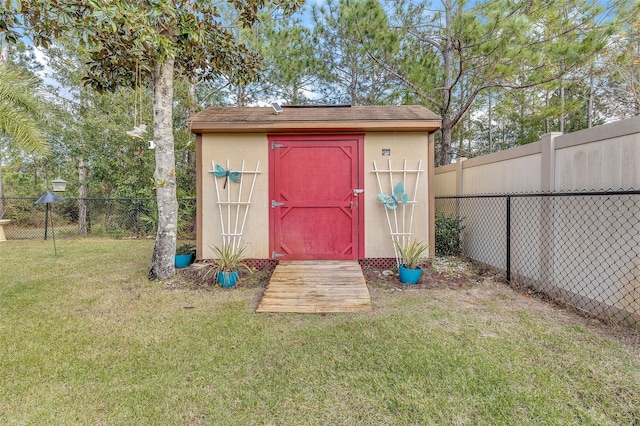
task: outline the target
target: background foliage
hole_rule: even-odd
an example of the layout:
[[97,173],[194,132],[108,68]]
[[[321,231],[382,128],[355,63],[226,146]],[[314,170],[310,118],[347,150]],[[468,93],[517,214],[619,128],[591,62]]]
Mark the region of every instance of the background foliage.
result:
[[[216,23],[226,28],[246,46],[245,59],[260,58],[254,78],[242,77],[231,68],[221,68],[215,76],[189,72],[190,78],[177,79],[174,89],[174,130],[178,197],[192,197],[195,189],[194,142],[186,124],[189,116],[209,105],[254,105],[272,101],[289,104],[349,103],[355,105],[421,103],[441,114],[451,133],[440,135],[439,163],[460,156],[471,157],[535,141],[543,132],[554,131],[570,132],[622,118],[640,114],[640,15],[633,1],[588,3],[575,0],[558,3],[551,9],[541,2],[531,2],[523,9],[506,2],[442,3],[363,0],[332,0],[321,6],[309,5],[291,16],[271,4],[260,6],[258,23],[250,29],[237,25],[239,15],[231,8],[220,7]],[[39,99],[45,108],[38,125],[51,147],[50,155],[30,154],[9,145],[7,136],[0,135],[2,183],[0,196],[32,196],[42,194],[46,181],[58,176],[68,181],[70,194],[91,197],[153,197],[154,151],[146,148],[152,135],[139,140],[126,134],[137,125],[152,126],[151,87],[142,83],[138,89],[122,87],[112,93],[89,90],[83,81],[93,60],[76,42],[62,38],[37,55],[29,40],[12,30],[20,25],[5,3],[0,14],[1,59],[40,79]]]

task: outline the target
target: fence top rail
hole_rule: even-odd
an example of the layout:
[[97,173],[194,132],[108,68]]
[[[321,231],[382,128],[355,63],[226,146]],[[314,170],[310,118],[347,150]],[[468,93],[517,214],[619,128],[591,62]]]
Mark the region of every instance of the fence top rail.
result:
[[604,196],[627,195],[640,195],[640,190],[623,190],[621,191],[595,191],[573,192],[553,192],[531,193],[498,194],[476,194],[462,195],[440,196],[436,196],[435,199],[462,199],[485,198],[516,198],[539,197],[559,197],[582,196]]

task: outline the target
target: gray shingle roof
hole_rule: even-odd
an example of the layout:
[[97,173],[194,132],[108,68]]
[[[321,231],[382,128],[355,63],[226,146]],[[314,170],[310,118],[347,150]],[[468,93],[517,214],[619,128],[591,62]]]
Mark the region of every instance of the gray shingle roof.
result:
[[292,106],[283,106],[283,111],[277,115],[271,107],[210,107],[189,119],[190,130],[195,133],[224,132],[307,131],[364,131],[369,130],[392,131],[434,131],[440,128],[440,117],[425,107],[419,106],[310,106],[303,107]]

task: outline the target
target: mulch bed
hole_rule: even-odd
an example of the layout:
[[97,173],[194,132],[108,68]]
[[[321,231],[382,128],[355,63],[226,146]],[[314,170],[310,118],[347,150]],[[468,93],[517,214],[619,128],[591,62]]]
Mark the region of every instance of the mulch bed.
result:
[[383,270],[374,267],[364,266],[363,271],[365,279],[370,286],[387,288],[391,289],[395,288],[399,289],[408,288],[422,289],[445,288],[469,288],[486,279],[498,279],[497,273],[489,269],[479,269],[474,267],[471,263],[463,262],[456,258],[438,258],[426,263],[423,268],[423,273],[419,282],[414,285],[407,285],[400,282],[396,268]]

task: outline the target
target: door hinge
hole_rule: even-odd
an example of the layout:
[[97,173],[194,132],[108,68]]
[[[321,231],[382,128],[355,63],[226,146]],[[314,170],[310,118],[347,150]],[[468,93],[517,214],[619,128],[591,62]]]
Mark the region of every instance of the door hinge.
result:
[[273,149],[280,148],[284,147],[284,145],[273,142],[271,144],[271,148]]
[[276,200],[272,200],[271,205],[272,208],[277,208],[275,207],[283,206],[284,204],[284,202],[277,202]]
[[279,253],[275,251],[272,251],[272,257],[273,259],[283,257],[285,256],[285,254]]

